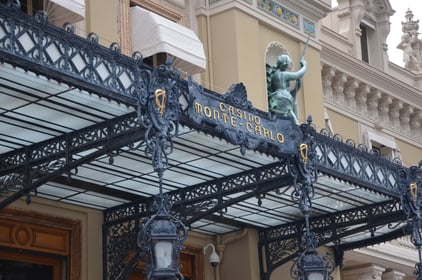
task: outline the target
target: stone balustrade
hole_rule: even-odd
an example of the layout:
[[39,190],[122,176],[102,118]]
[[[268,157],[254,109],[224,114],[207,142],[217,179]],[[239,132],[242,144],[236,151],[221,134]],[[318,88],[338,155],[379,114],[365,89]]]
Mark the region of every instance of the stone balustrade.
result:
[[371,123],[377,128],[400,132],[400,134],[410,138],[415,141],[420,142],[422,137],[422,131],[421,127],[422,119],[422,108],[418,108],[406,101],[406,98],[401,99],[395,96],[390,92],[385,91],[382,84],[375,86],[364,82],[365,77],[360,78],[355,75],[351,76],[332,66],[327,64],[322,64],[322,80],[324,95],[324,99],[327,104],[334,105],[330,108],[337,108],[341,111],[344,111],[358,120]]

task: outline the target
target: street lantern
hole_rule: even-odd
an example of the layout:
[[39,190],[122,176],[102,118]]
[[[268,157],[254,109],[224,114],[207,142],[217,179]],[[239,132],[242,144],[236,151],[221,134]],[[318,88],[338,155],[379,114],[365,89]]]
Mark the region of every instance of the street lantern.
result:
[[147,264],[147,279],[170,279],[168,280],[179,279],[175,276],[178,275],[183,279],[179,270],[180,266],[179,262],[180,258],[180,253],[183,249],[183,242],[186,238],[186,230],[183,224],[168,212],[171,207],[171,203],[169,203],[167,197],[161,194],[156,201],[157,213],[144,222],[138,237],[138,245],[142,252]]
[[327,268],[326,264],[323,259],[319,256],[316,254],[315,250],[311,250],[311,252],[303,257],[302,262],[302,273],[304,277],[304,279],[311,280],[326,280],[327,278]]
[[294,261],[293,265],[290,272],[292,278],[299,280],[331,280],[334,278],[330,275],[334,269],[334,262],[332,258],[329,253],[328,253],[321,257],[317,254],[316,247],[316,242],[315,238],[313,234],[307,230],[305,234],[303,242],[305,247],[304,251],[300,253],[298,257]]

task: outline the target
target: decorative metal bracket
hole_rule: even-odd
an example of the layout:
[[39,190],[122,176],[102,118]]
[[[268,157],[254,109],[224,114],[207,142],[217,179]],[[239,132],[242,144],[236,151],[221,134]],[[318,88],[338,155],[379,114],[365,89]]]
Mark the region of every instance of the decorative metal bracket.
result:
[[167,167],[168,160],[167,155],[171,153],[173,149],[173,144],[172,137],[178,134],[178,125],[180,108],[178,99],[179,95],[175,86],[176,83],[179,78],[179,74],[173,69],[166,65],[160,65],[152,71],[148,70],[143,70],[140,72],[141,78],[136,90],[135,90],[138,100],[137,114],[139,123],[146,129],[145,137],[146,149],[145,153],[152,158],[152,163],[155,171],[160,173],[164,171]]
[[410,233],[412,242],[418,251],[419,257],[419,262],[415,266],[414,274],[417,276],[416,280],[422,280],[422,214],[421,210],[422,202],[422,161],[420,161],[418,166],[413,166],[407,169],[401,170],[401,202],[402,208],[407,217],[407,229]]
[[309,116],[306,124],[301,125],[301,129],[303,134],[303,141],[299,146],[299,154],[296,165],[290,165],[290,172],[294,178],[294,189],[291,195],[292,200],[298,203],[305,220],[305,227],[303,237],[300,246],[301,253],[293,260],[293,265],[290,272],[292,279],[307,280],[309,273],[316,273],[322,275],[324,280],[333,280],[331,273],[335,267],[333,259],[328,253],[322,257],[318,256],[316,249],[318,245],[318,241],[315,237],[315,233],[311,232],[309,221],[312,207],[312,202],[311,200],[314,196],[314,184],[317,180],[317,162],[316,143],[314,139],[316,131],[312,124],[312,118]]
[[[316,144],[314,140],[314,136],[316,132],[314,127],[312,125],[312,118],[308,116],[307,123],[300,126],[303,134],[303,141],[299,146],[299,155],[296,159],[296,165],[291,162],[289,171],[294,178],[294,189],[291,195],[292,200],[298,203],[301,210],[304,215],[309,218],[310,212],[312,205],[311,199],[314,197],[314,183],[317,179],[317,156],[315,148]],[[307,222],[307,228],[309,225]]]

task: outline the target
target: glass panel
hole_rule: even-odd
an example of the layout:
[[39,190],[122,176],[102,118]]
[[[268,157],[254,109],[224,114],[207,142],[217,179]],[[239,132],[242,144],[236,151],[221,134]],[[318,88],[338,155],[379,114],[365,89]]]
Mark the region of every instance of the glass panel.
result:
[[172,242],[166,241],[160,241],[155,244],[154,248],[155,252],[155,262],[158,269],[163,269],[172,268],[173,250],[173,246]]
[[324,276],[323,273],[319,272],[312,272],[308,274],[308,280],[324,280]]

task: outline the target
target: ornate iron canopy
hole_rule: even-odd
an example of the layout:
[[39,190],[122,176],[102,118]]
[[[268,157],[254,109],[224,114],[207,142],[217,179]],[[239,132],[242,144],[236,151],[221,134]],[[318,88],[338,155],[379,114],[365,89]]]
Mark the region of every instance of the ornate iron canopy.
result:
[[[139,53],[130,58],[122,55],[116,43],[107,48],[98,44],[98,37],[91,33],[86,40],[74,35],[72,26],[67,25],[62,29],[49,25],[42,13],[30,18],[11,6],[0,5],[0,172],[0,210],[24,195],[29,199],[35,195],[58,201],[104,210],[103,238],[104,242],[104,274],[106,279],[115,279],[125,268],[124,260],[134,249],[141,219],[149,216],[160,177],[155,171],[161,167],[151,164],[151,142],[145,141],[145,136],[152,132],[140,124],[139,119],[147,123],[161,120],[148,120],[146,96],[142,93],[153,84],[163,86],[170,82],[174,88],[173,117],[179,120],[178,133],[172,140],[173,153],[169,154],[162,188],[173,204],[172,214],[185,220],[190,230],[210,234],[222,234],[248,227],[258,230],[262,279],[267,279],[276,267],[292,259],[297,252],[304,227],[303,216],[292,196],[297,179],[292,172],[302,151],[304,132],[284,119],[274,120],[272,116],[256,109],[248,102],[246,88],[237,83],[222,96],[176,76],[163,78],[163,73],[152,74],[155,70],[144,64]],[[353,143],[322,131],[313,135],[311,144],[317,158],[311,214],[309,220],[311,231],[315,233],[318,245],[332,246],[336,252],[336,262],[341,263],[342,251],[391,239],[404,234],[399,225],[408,218],[401,208],[409,196],[403,195],[403,186],[408,189],[412,182],[403,183],[403,175],[413,171],[391,160],[383,158]],[[158,104],[163,96],[157,93]]]

